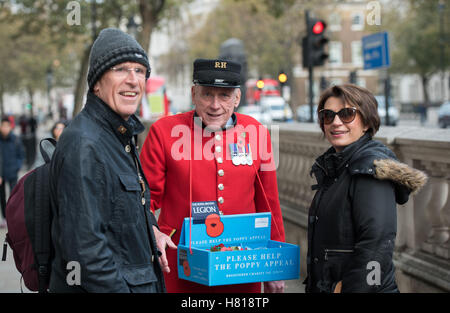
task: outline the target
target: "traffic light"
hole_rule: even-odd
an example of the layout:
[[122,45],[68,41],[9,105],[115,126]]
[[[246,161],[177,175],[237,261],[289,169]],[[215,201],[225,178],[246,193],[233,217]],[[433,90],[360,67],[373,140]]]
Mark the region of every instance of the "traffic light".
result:
[[304,68],[308,68],[310,63],[309,61],[309,57],[310,53],[309,52],[310,50],[307,36],[306,36],[302,38],[302,54],[303,66]]
[[262,90],[264,87],[264,81],[261,79],[259,79],[256,84],[257,88],[260,90]]
[[285,73],[282,71],[281,71],[278,76],[278,79],[281,85],[282,83],[282,85],[285,84],[287,81],[287,77],[286,73]]
[[325,35],[327,24],[323,20],[312,18],[307,19],[307,36],[303,38],[302,42],[303,56],[303,67],[310,67],[319,66],[323,65],[325,61],[328,57],[328,55],[325,51],[325,46],[329,40]]
[[327,26],[323,20],[319,20],[313,19],[311,25],[311,46],[312,50],[311,57],[313,66],[319,66],[323,65],[325,61],[328,57],[328,55],[325,51],[325,46],[329,40],[325,35],[325,31]]

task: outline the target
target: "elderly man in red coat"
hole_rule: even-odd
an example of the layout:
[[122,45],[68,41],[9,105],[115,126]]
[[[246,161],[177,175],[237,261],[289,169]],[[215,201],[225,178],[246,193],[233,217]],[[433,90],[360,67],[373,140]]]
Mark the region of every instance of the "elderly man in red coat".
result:
[[[159,230],[154,227],[158,246],[162,254],[159,260],[164,270],[167,292],[261,292],[261,283],[256,283],[208,287],[178,278],[176,245],[179,241],[182,223],[185,217],[190,216],[192,202],[216,201],[221,214],[228,215],[271,211],[272,215],[272,223],[271,236],[273,240],[286,241],[278,196],[275,164],[268,130],[252,117],[233,112],[240,102],[240,64],[231,61],[198,59],[194,62],[193,85],[191,91],[195,110],[159,119],[151,127],[140,154],[142,165],[151,190],[151,210],[161,210],[158,221]],[[284,292],[284,281],[264,282],[264,292]]]

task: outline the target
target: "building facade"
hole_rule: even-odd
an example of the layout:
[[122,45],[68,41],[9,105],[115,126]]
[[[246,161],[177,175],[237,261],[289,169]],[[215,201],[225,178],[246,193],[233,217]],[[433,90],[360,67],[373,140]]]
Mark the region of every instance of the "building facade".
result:
[[[379,71],[363,69],[362,42],[362,37],[370,33],[366,30],[368,10],[366,1],[351,1],[353,2],[330,5],[316,12],[314,17],[322,19],[327,22],[328,51],[329,57],[323,66],[314,68],[314,83],[313,87],[314,97],[314,103],[318,102],[319,96],[322,89],[326,86],[341,84],[350,82],[351,71],[356,73],[356,84],[367,88],[375,94],[382,94],[383,90],[379,86]],[[299,101],[298,105],[307,104],[309,101],[309,90],[308,69],[299,65],[293,70]],[[320,83],[325,79],[326,85]]]

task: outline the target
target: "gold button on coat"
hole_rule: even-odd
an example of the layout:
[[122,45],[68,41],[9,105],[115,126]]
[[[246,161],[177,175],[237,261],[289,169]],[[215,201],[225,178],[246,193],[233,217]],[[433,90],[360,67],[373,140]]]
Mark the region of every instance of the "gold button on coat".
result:
[[126,145],[125,148],[125,150],[128,154],[131,150],[131,149],[130,145]]

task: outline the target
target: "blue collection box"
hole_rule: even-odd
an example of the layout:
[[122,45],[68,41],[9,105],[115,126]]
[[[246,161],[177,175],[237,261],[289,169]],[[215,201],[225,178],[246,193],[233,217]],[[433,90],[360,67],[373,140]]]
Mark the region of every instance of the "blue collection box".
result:
[[[271,213],[257,213],[253,214],[221,215],[213,214],[206,218],[205,223],[190,223],[189,218],[184,218],[178,250],[177,266],[179,278],[210,286],[281,280],[298,279],[300,270],[300,248],[296,245],[270,240],[271,220]],[[235,246],[247,247],[247,250],[231,251],[221,251],[213,252],[209,250],[220,243],[226,247]],[[189,250],[189,243],[191,241],[192,255]],[[189,234],[190,226],[192,230],[191,239]]]

